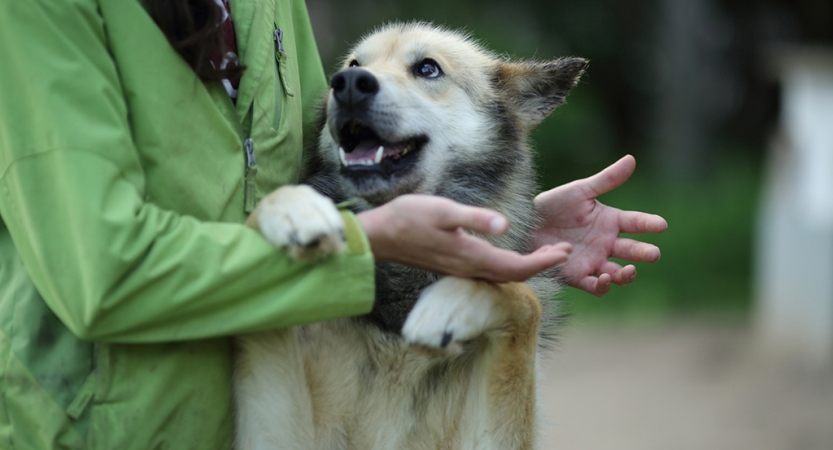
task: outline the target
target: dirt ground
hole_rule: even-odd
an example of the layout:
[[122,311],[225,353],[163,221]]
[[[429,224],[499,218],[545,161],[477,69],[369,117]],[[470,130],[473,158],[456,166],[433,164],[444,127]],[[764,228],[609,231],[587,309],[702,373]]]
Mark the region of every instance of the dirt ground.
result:
[[544,375],[541,396],[545,418],[541,439],[543,449],[586,450],[720,450],[725,449],[786,450],[833,450],[833,372],[832,368],[809,367],[782,357],[777,359],[758,345],[746,326],[697,323],[679,323],[640,329],[572,324],[566,330],[559,348],[549,354],[542,366]]

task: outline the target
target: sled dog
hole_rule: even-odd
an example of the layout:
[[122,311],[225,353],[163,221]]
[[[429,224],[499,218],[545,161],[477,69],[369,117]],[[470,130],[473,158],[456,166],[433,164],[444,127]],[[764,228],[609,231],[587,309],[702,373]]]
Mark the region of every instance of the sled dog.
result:
[[[536,363],[540,338],[545,339],[559,318],[550,299],[560,287],[556,277],[540,276],[525,283],[498,284],[439,275],[394,264],[377,263],[377,302],[369,315],[240,336],[235,379],[237,449],[401,450],[434,449],[536,449]],[[260,230],[269,241],[298,258],[325,257],[345,248],[342,219],[333,203],[356,198],[355,211],[375,207],[405,193],[431,194],[499,211],[510,220],[511,230],[501,237],[487,237],[495,245],[524,253],[530,252],[530,235],[537,222],[532,200],[536,192],[528,132],[564,101],[588,63],[582,58],[564,58],[546,62],[512,61],[487,51],[464,34],[422,23],[390,24],[366,36],[352,49],[331,81],[318,144],[308,155],[306,185],[281,187],[263,200],[246,223]]]

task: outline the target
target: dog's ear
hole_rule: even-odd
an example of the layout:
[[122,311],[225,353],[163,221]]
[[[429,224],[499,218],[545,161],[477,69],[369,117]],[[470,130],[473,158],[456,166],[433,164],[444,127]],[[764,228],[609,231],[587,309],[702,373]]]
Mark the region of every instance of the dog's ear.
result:
[[496,76],[496,81],[500,95],[504,96],[513,112],[517,114],[523,125],[528,129],[532,129],[546,117],[559,105],[563,103],[568,93],[575,85],[589,63],[586,59],[570,57],[547,62],[503,62],[498,65]]

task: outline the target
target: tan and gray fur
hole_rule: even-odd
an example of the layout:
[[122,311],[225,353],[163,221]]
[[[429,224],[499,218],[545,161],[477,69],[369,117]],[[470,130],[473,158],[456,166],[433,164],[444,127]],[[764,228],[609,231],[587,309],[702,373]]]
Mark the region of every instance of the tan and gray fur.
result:
[[[536,449],[536,366],[541,338],[548,339],[558,318],[550,299],[560,287],[556,276],[539,276],[526,283],[498,284],[439,275],[390,263],[377,263],[375,306],[366,317],[335,320],[240,337],[235,383],[238,449]],[[547,62],[517,62],[492,54],[463,34],[422,23],[388,25],[364,37],[345,59],[341,70],[334,76],[323,113],[320,140],[307,157],[307,186],[285,186],[264,199],[246,223],[261,230],[269,241],[299,259],[328,257],[343,250],[343,224],[333,202],[356,198],[356,212],[378,206],[401,194],[418,193],[444,196],[466,204],[488,207],[506,215],[513,226],[505,236],[488,238],[496,245],[521,252],[530,252],[530,234],[537,221],[532,202],[535,190],[531,150],[527,143],[527,133],[561,103],[588,64],[581,58],[565,58]]]

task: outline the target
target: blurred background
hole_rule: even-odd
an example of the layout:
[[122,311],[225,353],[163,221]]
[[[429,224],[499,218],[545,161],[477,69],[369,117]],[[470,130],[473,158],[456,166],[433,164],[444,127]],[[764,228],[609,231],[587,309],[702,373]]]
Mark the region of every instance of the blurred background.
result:
[[639,264],[637,282],[599,299],[570,289],[561,299],[572,316],[559,348],[544,365],[547,378],[542,399],[548,416],[541,448],[646,449],[833,449],[833,49],[833,0],[565,0],[561,1],[427,0],[307,0],[325,67],[332,74],[341,56],[362,34],[387,21],[423,20],[465,30],[494,51],[517,58],[544,59],[573,55],[591,59],[589,70],[566,103],[534,131],[541,188],[548,188],[595,173],[629,152],[637,158],[637,173],[622,187],[600,199],[611,206],[658,213],[669,221],[667,233],[639,238],[660,245],[663,257],[657,264]]

